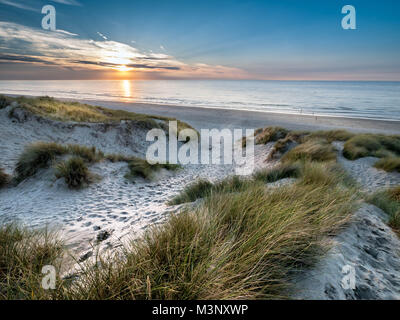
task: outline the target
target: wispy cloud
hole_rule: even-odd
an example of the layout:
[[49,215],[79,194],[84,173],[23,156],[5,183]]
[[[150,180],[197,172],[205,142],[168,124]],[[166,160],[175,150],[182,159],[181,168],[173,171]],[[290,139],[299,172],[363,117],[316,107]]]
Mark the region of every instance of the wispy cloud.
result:
[[237,68],[221,66],[213,66],[199,63],[195,64],[186,64],[165,53],[149,52],[143,52],[127,44],[111,40],[99,32],[97,33],[102,37],[102,41],[80,38],[76,35],[67,31],[61,30],[54,32],[37,29],[13,23],[0,21],[0,46],[6,54],[0,55],[0,61],[11,61],[15,63],[26,63],[42,65],[54,65],[66,68],[76,68],[96,70],[112,69],[121,70],[128,69],[133,71],[148,72],[156,72],[165,76],[171,73],[173,77],[191,78],[215,78],[246,77],[246,73]]
[[51,0],[51,1],[62,4],[69,5],[78,6],[82,6],[82,4],[75,0]]
[[0,0],[0,4],[8,5],[19,9],[31,11],[36,12],[40,12],[40,10],[38,8],[34,8],[28,5],[14,1],[10,0]]
[[108,40],[108,38],[103,34],[99,32],[96,33],[104,40]]

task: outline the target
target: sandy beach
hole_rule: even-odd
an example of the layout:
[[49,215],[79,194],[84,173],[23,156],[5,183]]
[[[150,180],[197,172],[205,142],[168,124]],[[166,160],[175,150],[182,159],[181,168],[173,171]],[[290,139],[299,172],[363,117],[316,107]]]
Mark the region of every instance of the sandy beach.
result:
[[93,101],[77,100],[81,102],[98,105],[114,109],[120,109],[140,113],[159,115],[176,118],[189,123],[197,129],[204,128],[257,128],[271,126],[281,126],[293,130],[322,130],[343,129],[358,132],[366,132],[392,134],[396,134],[400,133],[400,121],[393,121],[351,118],[307,115],[297,114],[289,114],[243,110],[235,110],[212,108],[204,108],[183,106],[147,104],[99,101]]

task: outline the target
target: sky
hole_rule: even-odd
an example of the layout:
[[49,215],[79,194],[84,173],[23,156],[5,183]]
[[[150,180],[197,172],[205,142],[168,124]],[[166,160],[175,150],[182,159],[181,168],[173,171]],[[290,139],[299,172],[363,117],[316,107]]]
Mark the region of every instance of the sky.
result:
[[[400,81],[400,1],[336,0],[279,0],[236,0],[201,0],[118,0],[110,1],[88,0],[0,0],[0,80],[124,79],[234,79],[277,80],[367,80]],[[41,8],[46,5],[53,5],[56,10],[56,30],[43,30]],[[356,11],[356,30],[342,29],[342,19],[346,14],[341,13],[343,5],[352,5]]]

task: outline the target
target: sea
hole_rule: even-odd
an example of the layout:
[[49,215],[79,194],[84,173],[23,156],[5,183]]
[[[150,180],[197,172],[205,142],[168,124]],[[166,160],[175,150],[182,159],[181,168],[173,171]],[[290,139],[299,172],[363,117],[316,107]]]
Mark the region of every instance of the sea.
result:
[[204,108],[212,108],[250,110],[289,114],[306,114],[315,115],[400,121],[400,82],[344,81],[270,81],[234,80],[63,80],[7,81],[0,81],[0,93],[16,95],[51,96],[57,98],[94,101],[105,101],[135,103],[159,104],[167,106],[174,105]]

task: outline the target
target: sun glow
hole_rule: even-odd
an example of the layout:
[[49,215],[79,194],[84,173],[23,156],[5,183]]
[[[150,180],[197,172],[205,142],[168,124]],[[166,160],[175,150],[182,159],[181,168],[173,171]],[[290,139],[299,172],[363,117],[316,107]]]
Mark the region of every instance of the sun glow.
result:
[[122,72],[127,72],[133,70],[133,68],[128,67],[124,65],[120,65],[122,66],[118,66],[114,68],[116,70]]
[[122,84],[124,93],[124,97],[126,98],[130,98],[131,96],[131,84],[129,80],[122,80]]

